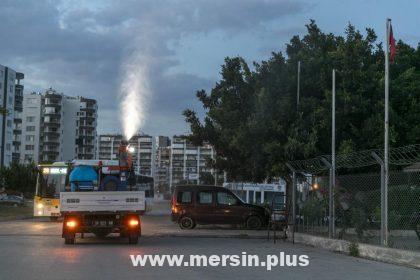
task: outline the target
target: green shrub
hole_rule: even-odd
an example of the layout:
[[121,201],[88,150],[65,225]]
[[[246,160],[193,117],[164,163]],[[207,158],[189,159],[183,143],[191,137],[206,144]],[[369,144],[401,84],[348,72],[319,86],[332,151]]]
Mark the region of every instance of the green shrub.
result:
[[351,244],[350,242],[349,248],[349,252],[350,256],[357,257],[361,256],[360,255],[359,248],[357,243],[352,242]]

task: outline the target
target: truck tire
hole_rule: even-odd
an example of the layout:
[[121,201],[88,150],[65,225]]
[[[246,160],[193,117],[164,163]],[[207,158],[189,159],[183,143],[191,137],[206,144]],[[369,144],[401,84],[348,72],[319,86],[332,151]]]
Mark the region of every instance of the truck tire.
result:
[[130,234],[129,237],[129,244],[138,244],[139,237],[138,234]]
[[65,244],[74,244],[75,242],[75,235],[69,235],[65,236]]

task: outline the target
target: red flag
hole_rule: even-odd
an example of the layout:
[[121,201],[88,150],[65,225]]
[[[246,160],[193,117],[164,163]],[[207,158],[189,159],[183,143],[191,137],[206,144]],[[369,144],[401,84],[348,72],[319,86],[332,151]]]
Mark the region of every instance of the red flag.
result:
[[394,38],[393,35],[392,25],[390,24],[389,42],[390,48],[390,63],[392,63],[394,62],[394,58],[396,53],[396,43]]

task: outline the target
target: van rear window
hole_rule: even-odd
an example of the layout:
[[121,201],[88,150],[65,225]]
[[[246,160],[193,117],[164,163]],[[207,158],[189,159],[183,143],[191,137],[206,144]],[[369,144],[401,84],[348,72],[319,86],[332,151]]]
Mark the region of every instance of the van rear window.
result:
[[184,204],[190,204],[192,200],[192,193],[189,191],[180,191],[182,192],[178,192],[177,197],[177,203]]

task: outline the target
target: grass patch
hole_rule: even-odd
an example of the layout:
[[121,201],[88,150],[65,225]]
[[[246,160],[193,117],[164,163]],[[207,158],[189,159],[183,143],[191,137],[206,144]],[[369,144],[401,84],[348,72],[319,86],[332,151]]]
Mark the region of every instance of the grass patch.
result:
[[17,206],[17,207],[6,205],[0,205],[0,219],[3,218],[9,218],[27,216],[29,217],[33,215],[33,205],[31,204],[26,204],[23,206]]

